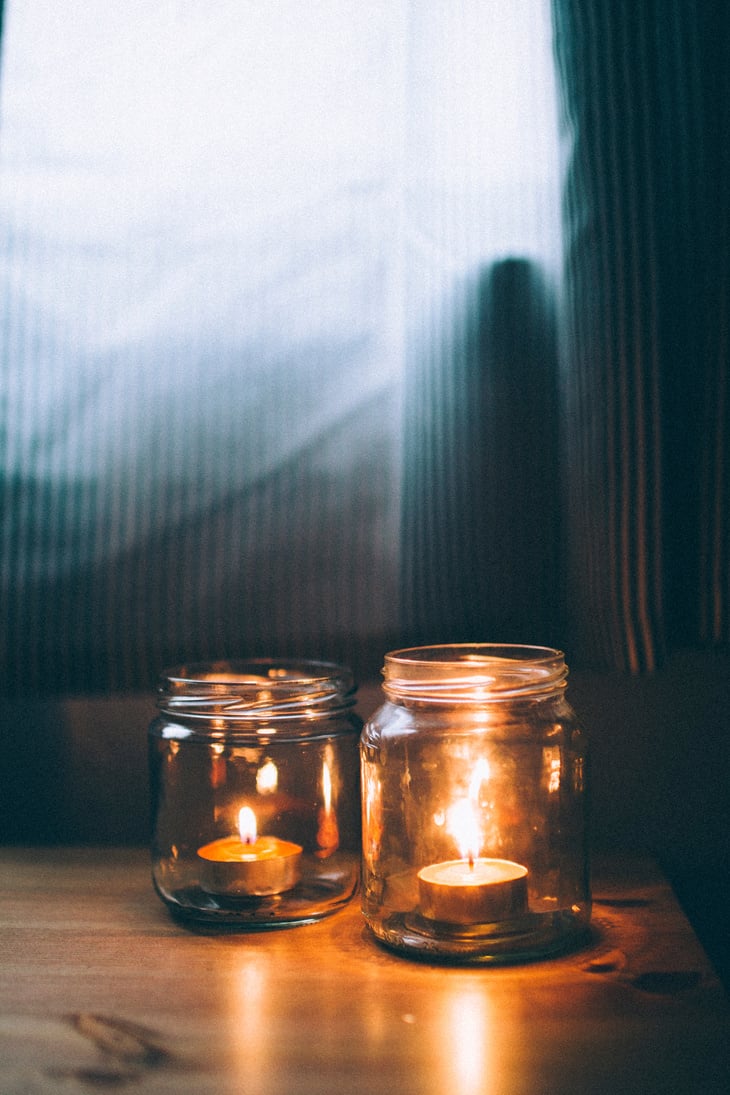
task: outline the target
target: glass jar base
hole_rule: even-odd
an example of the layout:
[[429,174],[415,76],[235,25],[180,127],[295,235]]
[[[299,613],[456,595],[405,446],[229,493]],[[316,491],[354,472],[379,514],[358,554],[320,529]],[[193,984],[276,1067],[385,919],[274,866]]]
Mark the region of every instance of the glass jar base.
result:
[[349,903],[355,893],[355,888],[346,891],[320,880],[315,883],[302,884],[287,893],[262,897],[229,897],[209,894],[196,885],[165,892],[156,887],[159,896],[175,920],[190,927],[237,931],[264,931],[298,926],[316,921],[332,914]]
[[580,949],[590,941],[589,917],[583,912],[577,913],[570,911],[530,914],[513,921],[469,927],[443,924],[428,920],[417,913],[394,913],[379,923],[368,922],[368,927],[378,942],[406,957],[425,962],[468,965],[505,965],[541,960]]

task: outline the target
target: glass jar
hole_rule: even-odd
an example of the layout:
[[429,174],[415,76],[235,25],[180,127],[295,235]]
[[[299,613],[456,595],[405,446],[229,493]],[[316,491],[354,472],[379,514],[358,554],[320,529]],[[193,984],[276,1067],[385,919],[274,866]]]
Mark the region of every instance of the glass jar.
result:
[[404,649],[386,655],[383,673],[386,700],[364,728],[361,747],[361,780],[363,811],[362,911],[371,930],[381,942],[409,957],[470,963],[495,963],[543,957],[574,946],[587,935],[590,913],[586,803],[587,793],[586,740],[565,697],[567,670],[562,652],[546,648],[479,644]]
[[193,665],[166,672],[159,685],[159,714],[149,728],[152,813],[152,866],[155,889],[174,916],[185,920],[249,929],[292,925],[317,919],[341,907],[353,896],[359,875],[360,837],[358,739],[363,722],[353,713],[355,687],[349,669],[332,664],[306,661],[258,661]]

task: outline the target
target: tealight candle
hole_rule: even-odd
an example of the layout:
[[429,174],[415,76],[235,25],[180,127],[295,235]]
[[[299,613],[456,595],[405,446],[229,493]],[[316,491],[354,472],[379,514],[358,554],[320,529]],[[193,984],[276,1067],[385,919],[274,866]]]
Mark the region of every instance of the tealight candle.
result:
[[491,923],[522,915],[527,911],[527,868],[508,860],[471,857],[467,859],[450,860],[424,867],[418,873],[420,912],[425,918],[446,923],[465,925]]
[[200,885],[205,892],[230,897],[262,897],[283,893],[293,888],[300,881],[302,849],[300,845],[271,836],[257,836],[256,815],[248,806],[239,810],[239,836],[228,836],[199,847],[197,854],[200,861]]

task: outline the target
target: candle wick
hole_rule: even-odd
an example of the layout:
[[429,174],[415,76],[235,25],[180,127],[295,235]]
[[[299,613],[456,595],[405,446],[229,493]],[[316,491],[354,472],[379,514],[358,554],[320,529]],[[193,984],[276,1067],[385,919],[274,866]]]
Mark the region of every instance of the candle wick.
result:
[[468,856],[468,861],[470,870],[474,870],[474,857],[473,853],[470,852]]

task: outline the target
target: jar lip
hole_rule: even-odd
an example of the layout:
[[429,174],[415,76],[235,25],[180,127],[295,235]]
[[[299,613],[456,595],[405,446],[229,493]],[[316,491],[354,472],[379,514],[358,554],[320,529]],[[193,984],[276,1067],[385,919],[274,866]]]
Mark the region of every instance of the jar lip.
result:
[[332,662],[292,658],[262,658],[222,660],[184,664],[163,670],[160,676],[161,680],[185,684],[191,684],[240,686],[251,683],[259,684],[265,681],[275,685],[282,683],[289,685],[297,682],[310,683],[321,680],[341,679],[351,681],[352,673],[348,667]]
[[305,713],[311,716],[349,708],[354,705],[356,688],[352,673],[348,667],[336,663],[293,658],[254,658],[243,660],[225,660],[192,663],[163,670],[159,680],[158,704],[162,709],[192,716],[248,719],[298,717]]
[[516,644],[462,643],[405,648],[386,653],[383,671],[385,693],[399,697],[446,702],[486,702],[539,695],[563,689],[568,673],[563,652],[555,648]]

